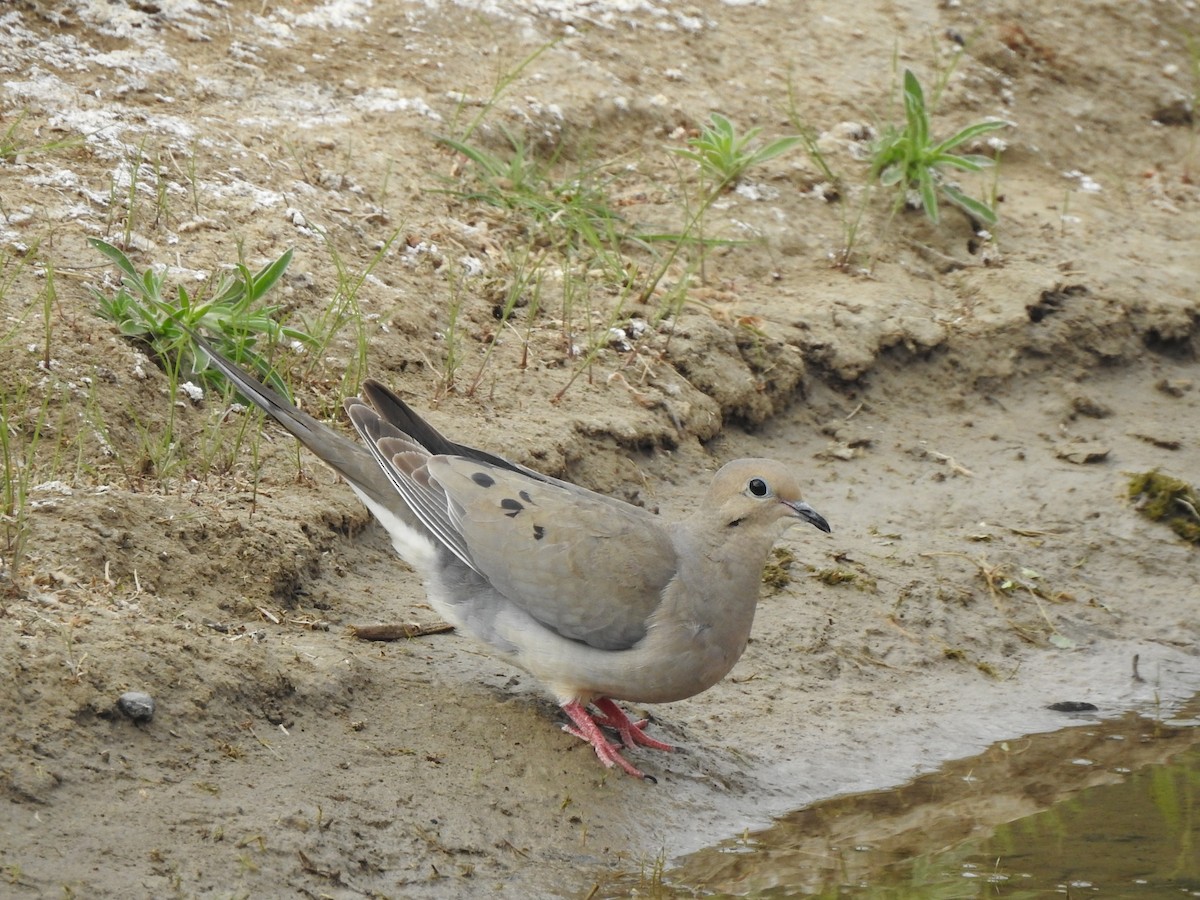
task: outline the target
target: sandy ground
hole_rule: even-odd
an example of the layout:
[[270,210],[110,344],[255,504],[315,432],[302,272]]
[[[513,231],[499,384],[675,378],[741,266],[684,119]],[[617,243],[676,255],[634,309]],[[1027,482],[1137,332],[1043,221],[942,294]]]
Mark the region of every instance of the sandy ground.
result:
[[[0,9],[0,111],[7,134],[0,162],[0,351],[7,488],[29,489],[5,514],[0,575],[0,787],[0,879],[12,896],[580,896],[660,855],[673,858],[830,795],[893,784],[997,740],[1065,724],[1047,703],[1086,699],[1107,716],[1132,708],[1169,710],[1200,689],[1200,576],[1194,548],[1139,514],[1125,493],[1129,474],[1155,468],[1200,483],[1198,140],[1192,114],[1199,19],[1193,3],[932,3],[536,2],[36,3]],[[674,516],[691,508],[719,464],[738,455],[773,455],[794,465],[834,534],[793,529],[744,658],[725,682],[694,700],[649,709],[654,731],[687,752],[636,756],[656,787],[603,771],[532,682],[451,633],[386,644],[355,641],[348,625],[433,620],[418,585],[348,490],[274,428],[236,442],[243,416],[217,397],[171,396],[165,374],[97,315],[90,289],[112,292],[113,272],[84,239],[121,243],[139,268],[169,264],[169,280],[196,286],[240,254],[255,268],[294,247],[295,259],[275,297],[292,321],[317,322],[352,293],[365,341],[345,327],[297,372],[296,394],[331,418],[363,344],[369,373],[393,385],[453,437]],[[467,196],[472,167],[439,142],[482,114],[472,142],[504,155],[503,127],[524,136],[560,180],[602,171],[605,197],[644,233],[678,231],[697,184],[672,153],[715,110],[768,138],[789,133],[789,78],[796,118],[814,129],[839,188],[799,149],[756,170],[710,209],[703,274],[689,245],[647,300],[619,295],[602,269],[573,276],[552,236]],[[939,135],[992,115],[1009,121],[998,177],[965,183],[977,194],[996,188],[1001,224],[982,236],[951,208],[937,226],[865,189],[864,133],[899,118],[894,59],[932,84],[949,72],[933,123]],[[501,327],[494,312],[533,254],[544,292]],[[124,690],[150,692],[157,713],[139,726],[115,709]],[[641,278],[666,251],[653,244],[623,259]]]

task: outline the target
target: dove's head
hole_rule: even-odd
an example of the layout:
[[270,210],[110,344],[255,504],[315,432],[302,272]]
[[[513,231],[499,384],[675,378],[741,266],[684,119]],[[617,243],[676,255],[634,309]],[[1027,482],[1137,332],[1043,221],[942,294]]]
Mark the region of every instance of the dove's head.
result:
[[711,516],[713,511],[719,512],[722,524],[728,528],[756,522],[760,527],[771,525],[781,520],[802,520],[827,533],[831,531],[828,522],[802,499],[797,480],[783,464],[769,459],[750,458],[732,461],[721,468],[714,477],[705,506]]

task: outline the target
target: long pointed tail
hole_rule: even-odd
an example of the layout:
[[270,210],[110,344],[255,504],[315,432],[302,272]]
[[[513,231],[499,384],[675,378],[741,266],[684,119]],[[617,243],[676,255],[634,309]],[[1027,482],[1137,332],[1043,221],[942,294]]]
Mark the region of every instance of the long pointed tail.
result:
[[379,503],[387,507],[396,506],[396,495],[388,480],[367,450],[301,410],[281,395],[224,357],[201,337],[193,333],[193,338],[212,363],[237,389],[243,397],[266,412],[314,454],[350,483]]

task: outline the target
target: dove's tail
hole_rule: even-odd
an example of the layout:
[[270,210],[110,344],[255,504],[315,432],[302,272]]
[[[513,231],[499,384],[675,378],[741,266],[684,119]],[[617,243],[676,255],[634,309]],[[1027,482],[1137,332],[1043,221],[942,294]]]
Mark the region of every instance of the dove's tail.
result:
[[192,333],[194,340],[211,362],[237,389],[242,396],[271,416],[316,456],[332,468],[359,492],[383,505],[394,499],[394,491],[387,477],[367,450],[301,410],[280,394],[224,357],[199,336]]

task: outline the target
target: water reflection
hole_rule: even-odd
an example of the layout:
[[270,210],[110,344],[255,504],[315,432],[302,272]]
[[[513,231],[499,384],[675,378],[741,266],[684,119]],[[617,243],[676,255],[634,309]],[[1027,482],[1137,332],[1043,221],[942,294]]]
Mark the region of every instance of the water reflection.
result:
[[663,881],[645,876],[602,888],[594,896],[688,896],[950,898],[1082,896],[1156,897],[1200,895],[1200,701],[1166,723],[1135,715],[997,744],[979,756],[955,762],[898,789],[836,798],[789,815],[768,830],[691,855],[668,870]]

